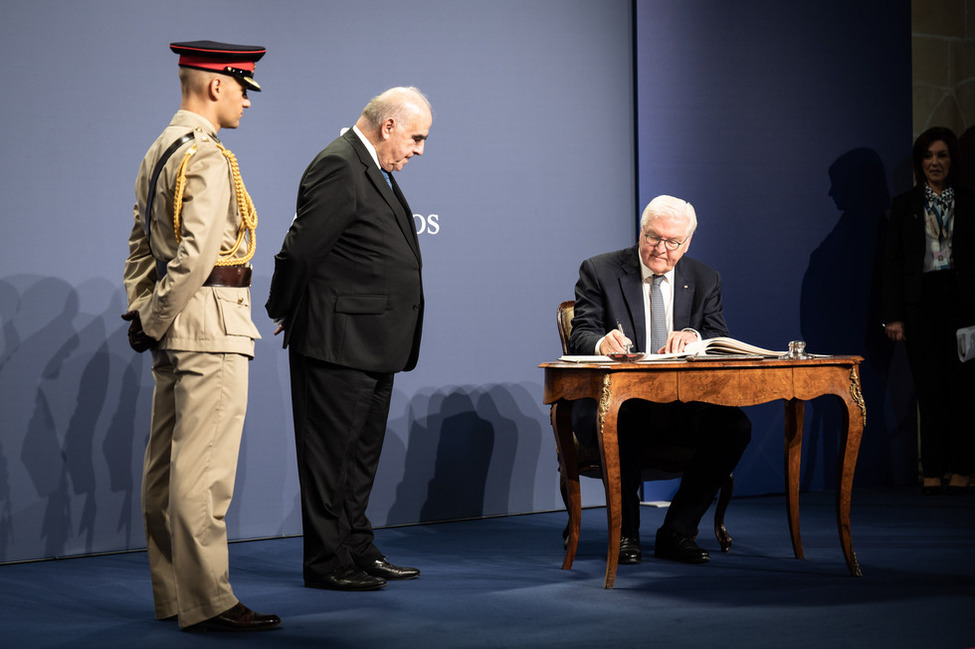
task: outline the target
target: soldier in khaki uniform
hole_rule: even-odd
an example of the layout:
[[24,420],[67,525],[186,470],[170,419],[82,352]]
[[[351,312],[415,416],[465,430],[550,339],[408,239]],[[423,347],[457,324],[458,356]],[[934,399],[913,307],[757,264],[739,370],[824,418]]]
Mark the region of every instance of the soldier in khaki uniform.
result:
[[154,388],[150,437],[144,459],[142,504],[156,614],[159,619],[178,617],[180,628],[198,630],[260,630],[280,625],[278,616],[257,614],[239,602],[230,586],[225,518],[233,491],[248,391],[248,366],[259,334],[250,317],[250,282],[257,216],[234,157],[216,138],[220,128],[236,128],[249,101],[247,91],[261,89],[253,79],[254,63],[265,54],[265,48],[200,41],[170,44],[180,58],[181,108],[145,155],[135,185],[134,222],[123,276],[128,300],[129,341],[136,351],[152,350]]

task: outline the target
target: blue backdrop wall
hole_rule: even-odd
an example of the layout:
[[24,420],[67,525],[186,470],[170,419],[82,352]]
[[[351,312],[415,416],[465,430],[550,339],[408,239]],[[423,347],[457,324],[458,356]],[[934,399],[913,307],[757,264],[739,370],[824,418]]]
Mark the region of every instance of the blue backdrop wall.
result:
[[[6,90],[0,144],[0,419],[0,562],[143,547],[138,493],[151,390],[148,358],[129,351],[119,314],[126,309],[119,279],[130,225],[135,171],[145,150],[179,105],[172,41],[208,38],[268,46],[256,73],[266,91],[255,95],[239,130],[220,135],[237,157],[260,216],[253,295],[259,306],[266,295],[273,258],[292,215],[298,178],[314,154],[348,125],[371,96],[392,85],[415,84],[428,93],[435,110],[427,151],[400,175],[421,235],[428,306],[419,368],[397,378],[387,440],[369,515],[378,526],[560,508],[554,450],[537,364],[558,354],[554,306],[570,296],[582,258],[634,242],[637,208],[659,192],[684,196],[697,204],[702,224],[691,253],[724,271],[733,334],[773,347],[804,334],[812,347],[847,352],[825,336],[839,328],[821,288],[867,244],[840,230],[843,217],[862,208],[834,203],[829,194],[877,154],[886,192],[910,148],[909,2],[826,2],[807,7],[753,1],[732,14],[703,2],[636,2],[628,0],[350,1],[123,1],[13,0],[0,9],[0,84]],[[234,539],[300,533],[286,357],[260,307],[253,314],[264,336],[251,367],[250,405],[229,527]],[[739,473],[739,494],[781,491],[781,408],[751,409],[757,435]],[[868,391],[869,426],[861,462],[871,480],[890,481],[912,475],[897,460],[899,420],[878,420]],[[829,428],[816,425],[806,487],[829,486]],[[601,503],[599,484],[586,481],[585,503]]]
[[152,386],[148,356],[132,354],[125,343],[121,281],[137,166],[149,145],[178,108],[179,92],[170,40],[208,39],[265,45],[269,51],[256,70],[265,91],[255,94],[238,131],[221,132],[221,139],[237,156],[260,218],[253,290],[255,320],[264,336],[251,367],[250,403],[229,527],[234,538],[300,533],[287,361],[263,309],[275,253],[292,218],[299,175],[317,152],[355,120],[368,98],[393,85],[415,84],[429,94],[435,119],[425,154],[398,176],[421,232],[427,311],[419,368],[397,378],[384,454],[369,512],[376,525],[553,509],[560,506],[554,445],[541,395],[539,363],[558,355],[554,306],[570,294],[578,260],[629,235],[634,207],[631,3],[552,0],[474,2],[365,0],[276,2],[175,0],[168,2],[28,0],[4,3],[0,25],[0,85],[6,89],[0,156],[3,236],[0,281],[2,325],[0,476],[0,561],[142,547],[139,487]]
[[[911,108],[910,3],[877,1],[784,3],[767,0],[727,3],[692,0],[679,3],[639,0],[635,4],[639,205],[660,193],[671,193],[695,203],[700,226],[688,252],[722,272],[725,312],[732,336],[772,349],[787,349],[789,340],[804,339],[810,352],[864,355],[861,377],[868,413],[856,480],[856,485],[894,484],[916,479],[914,408],[905,358],[884,337],[876,311],[873,285],[877,246],[891,194],[910,189]],[[748,408],[753,424],[753,441],[736,473],[736,494],[781,491],[783,409],[779,403]],[[803,489],[834,487],[840,413],[836,399],[826,396],[806,407]],[[668,496],[674,485],[648,485],[654,499]]]

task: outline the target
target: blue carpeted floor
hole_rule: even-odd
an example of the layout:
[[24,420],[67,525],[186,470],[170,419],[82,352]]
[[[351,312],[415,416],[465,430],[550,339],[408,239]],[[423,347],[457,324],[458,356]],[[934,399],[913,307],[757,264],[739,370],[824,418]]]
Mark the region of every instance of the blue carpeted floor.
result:
[[192,634],[179,631],[175,622],[154,621],[145,554],[137,553],[0,566],[0,648],[9,649],[51,647],[119,647],[176,649],[182,647],[486,648],[495,647],[742,647],[975,648],[975,496],[923,497],[913,489],[853,492],[852,539],[865,575],[860,579],[849,577],[839,548],[831,493],[803,494],[800,507],[805,560],[793,559],[782,496],[733,500],[726,519],[735,542],[730,554],[720,554],[710,533],[701,535],[701,544],[712,552],[712,562],[698,567],[653,560],[651,542],[664,510],[643,508],[644,563],[619,568],[615,590],[602,589],[605,566],[605,509],[584,510],[581,546],[572,571],[561,571],[563,512],[378,530],[378,543],[394,562],[423,569],[419,580],[393,583],[379,592],[347,593],[303,589],[301,582],[299,537],[232,544],[231,575],[237,596],[250,607],[282,616],[282,629],[258,634]]

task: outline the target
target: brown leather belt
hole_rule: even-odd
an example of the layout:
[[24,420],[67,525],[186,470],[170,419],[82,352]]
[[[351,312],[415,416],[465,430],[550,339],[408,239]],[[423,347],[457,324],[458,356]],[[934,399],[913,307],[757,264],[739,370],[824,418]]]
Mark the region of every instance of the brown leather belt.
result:
[[249,287],[251,283],[252,268],[249,266],[215,266],[204,283],[204,286],[217,287]]

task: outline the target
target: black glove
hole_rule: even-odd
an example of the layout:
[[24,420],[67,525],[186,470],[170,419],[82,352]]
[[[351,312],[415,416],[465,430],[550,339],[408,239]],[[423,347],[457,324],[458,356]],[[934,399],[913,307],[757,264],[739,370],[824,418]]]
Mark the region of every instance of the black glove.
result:
[[138,312],[133,310],[121,315],[122,319],[130,322],[128,330],[128,341],[131,348],[137,352],[141,353],[156,346],[159,341],[147,335],[143,330],[140,316]]

